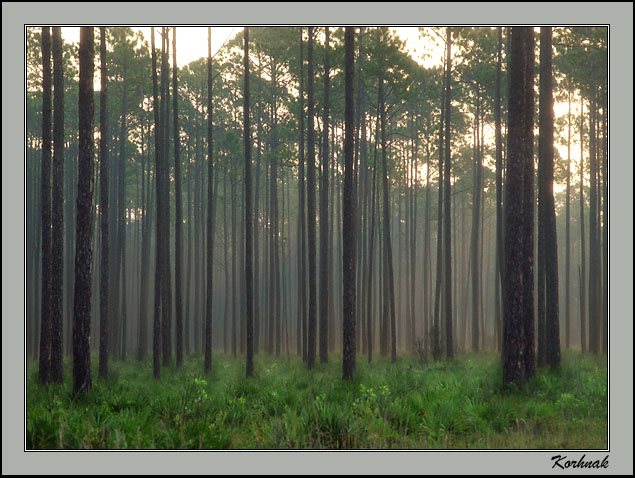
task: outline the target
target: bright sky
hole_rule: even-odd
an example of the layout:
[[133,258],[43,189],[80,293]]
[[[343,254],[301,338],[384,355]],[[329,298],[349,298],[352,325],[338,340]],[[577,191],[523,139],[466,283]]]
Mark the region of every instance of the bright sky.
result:
[[[177,26],[177,60],[180,65],[184,65],[207,55],[207,27],[191,26]],[[421,53],[432,51],[431,47],[420,40],[418,27],[397,27],[393,29],[401,39],[406,41],[406,47],[412,56],[419,62],[423,64],[438,63],[443,53],[443,48],[435,45],[433,59],[424,62],[421,57]],[[213,55],[230,38],[240,31],[242,27],[212,27],[212,51]],[[79,43],[79,27],[62,27],[62,36],[67,43]],[[150,41],[151,27],[131,27],[136,31],[142,30],[145,40]],[[158,29],[154,30],[158,40]]]
[[[405,43],[406,49],[416,61],[428,67],[441,63],[444,52],[444,48],[439,41],[432,44],[421,39],[418,27],[396,27],[392,29]],[[177,62],[182,66],[207,55],[207,26],[177,26]],[[212,54],[216,53],[223,45],[227,41],[243,28],[239,26],[233,27],[212,27]],[[77,43],[79,39],[79,27],[62,27],[62,36],[66,42]],[[572,167],[572,174],[577,177],[577,164],[579,164],[579,149],[578,138],[574,136],[571,149]],[[555,119],[567,115],[568,106],[566,102],[556,102],[554,106]],[[151,27],[131,27],[135,30],[142,30],[145,40],[150,41]],[[566,145],[559,144],[556,140],[556,147],[564,159],[567,155]],[[490,126],[486,131],[486,137],[493,142],[493,130]],[[579,111],[579,102],[572,104],[572,114],[576,115]],[[556,193],[560,191],[565,185],[555,184]],[[426,60],[421,57],[425,54],[430,54]],[[156,41],[160,41],[155,29]],[[423,171],[419,174],[424,175]],[[485,158],[490,160],[494,158]]]

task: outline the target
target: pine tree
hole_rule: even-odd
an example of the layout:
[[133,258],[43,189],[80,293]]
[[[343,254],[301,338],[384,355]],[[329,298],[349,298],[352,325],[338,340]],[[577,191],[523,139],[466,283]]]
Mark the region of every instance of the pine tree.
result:
[[79,139],[77,217],[77,227],[75,257],[75,282],[73,324],[73,394],[82,393],[91,389],[90,345],[91,295],[93,221],[94,152],[93,127],[94,108],[93,103],[94,49],[94,27],[80,27],[79,63]]
[[355,211],[356,207],[353,186],[353,178],[354,118],[353,90],[354,72],[353,68],[354,54],[354,27],[346,27],[345,32],[345,150],[345,162],[343,198],[343,221],[342,225],[343,235],[343,349],[343,379],[352,379],[355,368],[355,307],[356,301],[355,278],[356,241],[355,234]]
[[253,376],[254,367],[253,360],[253,267],[252,203],[251,152],[250,110],[249,73],[249,27],[244,27],[244,88],[243,99],[244,103],[243,110],[244,132],[245,167],[245,254],[246,306],[246,331],[247,353],[246,374],[247,378]]
[[503,343],[503,383],[521,385],[534,375],[533,264],[533,221],[534,217],[533,176],[533,109],[534,105],[533,90],[534,48],[533,27],[513,27],[511,36],[510,84],[507,174],[505,188],[505,268]]
[[100,115],[100,134],[99,151],[100,173],[100,197],[99,202],[101,237],[100,250],[100,332],[99,361],[99,375],[102,379],[108,376],[108,337],[109,333],[108,326],[109,316],[109,276],[110,272],[109,255],[109,175],[107,105],[108,77],[106,54],[107,49],[106,42],[106,27],[100,27],[100,62],[101,66]]
[[41,299],[39,369],[38,377],[41,383],[47,383],[51,378],[51,364],[50,360],[51,346],[51,325],[52,317],[51,288],[52,265],[51,254],[51,117],[52,113],[51,106],[51,39],[49,27],[42,27],[42,63],[43,69],[42,86],[43,90],[42,117],[42,156],[41,179],[41,255],[42,259],[41,274]]

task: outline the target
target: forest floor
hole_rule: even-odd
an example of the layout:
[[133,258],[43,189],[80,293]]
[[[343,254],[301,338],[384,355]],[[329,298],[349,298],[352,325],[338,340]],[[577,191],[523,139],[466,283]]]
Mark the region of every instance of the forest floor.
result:
[[331,356],[328,364],[319,364],[310,372],[298,358],[256,357],[254,378],[244,379],[244,360],[214,355],[211,373],[203,374],[203,357],[191,355],[180,370],[162,367],[160,380],[153,380],[151,361],[110,362],[111,376],[106,381],[96,377],[97,356],[93,360],[93,390],[74,399],[70,363],[65,363],[65,382],[60,385],[39,385],[37,378],[37,361],[27,363],[26,449],[472,449],[604,449],[608,446],[607,357],[582,356],[579,352],[564,351],[560,370],[543,369],[522,389],[504,390],[501,385],[501,365],[498,353],[467,354],[452,361],[424,362],[415,358],[401,358],[393,365],[388,358],[375,360],[370,366],[365,357],[358,357],[355,378],[351,381],[341,380],[341,357]]

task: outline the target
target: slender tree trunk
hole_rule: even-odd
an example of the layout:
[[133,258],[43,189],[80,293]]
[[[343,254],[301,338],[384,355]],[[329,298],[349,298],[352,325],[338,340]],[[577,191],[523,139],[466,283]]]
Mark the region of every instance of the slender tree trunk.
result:
[[328,363],[328,357],[329,288],[329,252],[328,247],[329,227],[328,194],[329,190],[328,167],[329,145],[328,141],[329,123],[329,66],[328,59],[329,37],[329,28],[325,27],[324,91],[323,129],[322,140],[322,159],[320,191],[320,209],[319,213],[320,219],[320,277],[319,292],[320,296],[319,311],[320,320],[319,327],[319,354],[321,363]]
[[432,351],[434,359],[437,360],[441,357],[441,337],[440,316],[443,267],[443,157],[444,135],[445,101],[444,99],[446,94],[445,77],[444,78],[444,86],[442,95],[440,120],[439,127],[439,155],[438,178],[439,189],[438,194],[437,231],[436,275],[433,319],[432,342]]
[[51,294],[52,272],[51,243],[52,239],[51,228],[51,120],[52,113],[51,104],[51,39],[49,27],[42,27],[42,54],[43,76],[42,82],[43,92],[42,115],[42,150],[41,183],[41,271],[40,338],[39,347],[39,369],[38,373],[39,381],[44,384],[51,380],[51,364],[52,320],[52,298]]
[[176,313],[176,365],[178,369],[182,366],[183,358],[183,318],[182,285],[182,202],[180,160],[180,132],[178,118],[178,91],[176,45],[176,27],[173,27],[173,117],[174,125],[173,129],[174,145],[174,165],[175,187],[175,291]]
[[502,205],[503,195],[503,160],[502,155],[503,151],[501,133],[501,107],[502,47],[502,27],[498,27],[498,46],[496,87],[495,106],[495,118],[496,180],[496,278],[495,293],[496,297],[495,304],[496,309],[495,314],[497,337],[497,350],[501,351],[502,337],[502,302],[501,295],[504,295],[504,266],[503,211]]
[[343,221],[342,225],[343,233],[343,314],[343,379],[347,380],[353,378],[355,367],[355,307],[356,301],[355,278],[355,249],[356,245],[355,230],[355,200],[353,182],[354,136],[355,132],[354,119],[353,89],[354,73],[353,69],[354,53],[354,27],[346,27],[345,32],[345,160],[343,199]]
[[316,280],[316,222],[315,199],[315,154],[314,109],[314,80],[313,57],[313,27],[308,27],[308,84],[307,88],[308,100],[308,125],[307,136],[308,152],[307,175],[307,207],[308,241],[309,283],[308,342],[308,350],[307,361],[309,370],[313,369],[315,364],[317,313]]
[[479,251],[479,235],[481,199],[481,187],[480,183],[481,167],[481,161],[479,143],[479,122],[480,94],[477,92],[477,99],[474,128],[474,170],[472,230],[471,246],[472,274],[472,352],[479,352],[479,330],[480,292],[479,288],[481,281],[480,274]]
[[244,123],[245,172],[245,251],[246,261],[245,265],[247,330],[246,331],[247,351],[246,376],[249,377],[253,376],[253,251],[252,220],[251,149],[250,113],[249,78],[249,28],[245,26],[244,33],[244,91],[243,95],[244,101],[243,111]]
[[586,346],[587,342],[586,335],[586,288],[585,284],[586,280],[586,251],[585,244],[584,211],[585,207],[584,194],[584,116],[583,112],[584,106],[584,100],[581,96],[580,109],[580,165],[579,169],[580,173],[580,244],[581,259],[579,275],[580,283],[580,319],[581,341],[581,350],[583,354],[586,352]]
[[451,39],[452,31],[451,27],[447,27],[446,60],[446,83],[445,106],[445,166],[444,209],[444,249],[445,287],[445,312],[446,334],[446,354],[448,358],[452,359],[454,354],[453,347],[452,310],[452,279],[451,274],[452,270],[451,253],[451,236],[450,185],[451,163],[450,136],[451,90]]
[[391,359],[393,363],[396,362],[396,329],[394,281],[390,224],[390,207],[387,164],[386,137],[386,108],[383,93],[383,79],[380,75],[379,89],[380,93],[381,132],[382,154],[383,178],[384,212],[384,250],[387,272],[387,287],[390,309],[391,345]]
[[163,257],[162,262],[162,291],[161,295],[162,301],[162,360],[163,366],[169,366],[171,359],[171,326],[172,298],[169,241],[169,218],[170,214],[169,203],[169,178],[168,155],[168,111],[169,106],[168,93],[169,74],[168,59],[168,29],[164,27],[162,37],[164,46],[162,54],[161,80],[162,90],[165,94],[165,105],[163,111],[164,117],[161,125],[163,129],[161,146],[164,152],[161,157],[162,165],[162,174],[159,182],[162,192],[161,197],[163,218],[161,239],[163,243],[162,250]]
[[603,138],[604,144],[602,161],[603,179],[603,194],[604,198],[603,205],[603,294],[602,320],[603,322],[602,331],[602,354],[608,354],[608,311],[609,306],[608,279],[608,252],[609,244],[608,239],[609,215],[608,176],[608,105],[605,101],[603,120]]
[[63,315],[63,227],[64,220],[63,207],[64,151],[64,87],[61,27],[53,27],[52,43],[54,87],[54,116],[53,139],[54,146],[53,159],[52,220],[51,262],[52,266],[52,280],[51,284],[52,310],[51,333],[52,337],[51,346],[51,364],[50,377],[53,382],[62,383],[63,329],[62,319]]
[[568,108],[567,123],[568,127],[567,144],[567,168],[566,191],[566,219],[565,240],[566,244],[565,261],[565,307],[566,311],[565,320],[565,326],[566,330],[565,339],[565,346],[568,350],[570,347],[570,274],[570,201],[571,179],[571,92],[569,89],[568,94]]
[[161,338],[161,288],[162,276],[161,272],[162,250],[163,245],[161,239],[161,233],[163,225],[162,204],[160,200],[161,193],[159,183],[163,173],[161,161],[161,156],[162,152],[161,145],[162,144],[157,80],[155,40],[154,29],[152,27],[151,34],[152,65],[153,87],[153,104],[155,135],[155,177],[157,209],[156,232],[155,286],[154,312],[153,331],[153,375],[155,379],[160,378]]
[[299,154],[298,193],[299,197],[298,202],[298,271],[299,277],[298,286],[299,293],[298,302],[300,307],[300,311],[298,315],[298,332],[297,336],[298,344],[298,353],[306,362],[306,339],[307,335],[306,326],[307,301],[306,292],[306,212],[305,201],[306,197],[305,188],[305,179],[304,164],[305,160],[304,147],[304,81],[303,34],[303,28],[300,28],[300,62],[299,121]]
[[589,199],[590,203],[589,224],[589,286],[588,296],[589,318],[589,349],[592,353],[596,354],[600,352],[600,336],[598,298],[597,290],[598,292],[597,282],[600,272],[598,265],[599,261],[598,224],[597,216],[599,208],[598,205],[598,186],[597,175],[598,171],[597,158],[597,141],[596,136],[597,114],[597,110],[595,86],[592,86],[592,97],[590,101],[590,143],[589,147],[590,153],[590,195]]
[[212,92],[213,83],[211,49],[211,28],[208,26],[208,46],[207,69],[208,76],[207,91],[207,117],[208,154],[207,158],[208,164],[208,181],[207,198],[208,206],[207,229],[206,272],[206,298],[205,321],[205,356],[204,371],[207,372],[211,371],[212,348],[213,278],[213,245],[214,241],[213,218],[213,212],[212,201],[214,201],[213,160],[213,115]]
[[544,206],[545,244],[546,248],[545,254],[546,318],[545,331],[546,361],[552,368],[560,366],[559,298],[557,242],[556,229],[555,204],[553,193],[553,175],[554,171],[553,158],[553,125],[552,60],[552,34],[551,27],[541,27],[540,40],[540,126],[539,143],[540,163],[544,162],[543,181],[542,185]]
[[79,394],[91,389],[90,344],[91,291],[92,255],[93,225],[94,146],[93,121],[94,29],[91,27],[80,27],[79,66],[79,143],[77,213],[77,235],[75,263],[75,283],[73,323],[73,394]]

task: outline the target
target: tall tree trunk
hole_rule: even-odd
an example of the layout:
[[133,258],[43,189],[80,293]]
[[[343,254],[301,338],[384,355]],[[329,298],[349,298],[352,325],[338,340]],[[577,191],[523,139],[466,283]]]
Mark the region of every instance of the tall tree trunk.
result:
[[432,335],[432,351],[434,360],[438,360],[441,355],[441,345],[440,340],[441,330],[440,323],[441,293],[442,289],[443,263],[443,155],[444,139],[445,99],[446,92],[445,77],[444,75],[444,86],[442,95],[440,120],[439,127],[439,145],[438,149],[439,153],[438,180],[439,188],[438,192],[437,237],[436,270],[433,320]]
[[602,275],[603,279],[602,316],[602,354],[608,354],[608,302],[609,298],[608,287],[608,250],[609,246],[608,237],[609,218],[608,213],[609,204],[608,187],[608,103],[605,98],[603,120],[603,139],[604,143],[602,160],[603,182],[603,194],[604,198],[603,205],[603,268]]
[[125,214],[125,173],[126,169],[125,146],[127,138],[127,125],[126,121],[127,83],[126,74],[127,66],[124,61],[123,68],[123,87],[120,136],[119,141],[119,155],[118,180],[117,220],[118,224],[117,231],[118,236],[117,241],[117,256],[116,263],[117,277],[115,287],[121,290],[121,303],[117,304],[117,308],[115,316],[119,318],[115,324],[114,337],[115,356],[122,358],[122,331],[125,326],[127,302],[126,300],[127,292],[125,280],[125,254],[126,236],[125,231],[126,227]]
[[53,27],[52,43],[54,87],[54,115],[53,138],[54,147],[53,158],[52,222],[51,263],[52,272],[51,283],[51,334],[52,338],[50,355],[51,359],[50,379],[54,382],[62,383],[63,327],[62,323],[63,313],[63,221],[63,189],[64,167],[64,70],[62,52],[61,27]]
[[211,45],[211,28],[208,26],[208,46],[207,69],[208,76],[207,91],[207,120],[208,153],[207,157],[208,165],[208,179],[207,200],[208,206],[207,229],[206,272],[206,298],[205,321],[205,356],[204,371],[207,372],[211,371],[212,348],[213,278],[213,250],[214,238],[213,203],[214,199],[213,162],[213,114],[212,91],[213,83],[212,68]]
[[308,248],[309,276],[309,302],[308,325],[308,350],[307,363],[309,371],[315,366],[317,302],[316,291],[316,225],[315,190],[315,154],[314,109],[314,80],[313,57],[313,27],[308,27],[308,84],[307,88],[308,102],[308,122],[307,139],[308,151],[307,174],[307,212]]
[[596,137],[597,117],[596,88],[592,85],[592,97],[590,101],[590,143],[589,147],[590,153],[590,195],[589,200],[590,204],[589,223],[589,288],[588,297],[589,305],[589,349],[592,353],[596,354],[600,352],[600,335],[601,331],[599,325],[598,290],[597,283],[600,272],[599,265],[598,223],[597,216],[599,208],[598,205],[598,186],[597,175],[598,171],[597,156],[597,141]]
[[423,336],[425,350],[427,351],[425,344],[430,344],[429,340],[430,326],[430,278],[431,274],[430,247],[430,177],[431,162],[430,161],[430,137],[429,133],[430,127],[430,120],[428,116],[426,123],[426,177],[424,223],[425,230],[424,235],[423,268]]
[[511,35],[509,118],[508,146],[509,152],[505,190],[505,268],[503,343],[503,383],[521,385],[534,376],[533,259],[534,220],[533,201],[533,109],[534,105],[533,90],[534,48],[533,27],[513,27]]
[[41,184],[41,286],[39,361],[38,377],[40,382],[44,384],[51,380],[51,364],[50,360],[52,336],[52,304],[51,289],[52,273],[51,242],[52,238],[51,231],[51,120],[52,113],[51,104],[51,39],[49,27],[42,27],[42,59],[43,71],[42,86],[43,90],[42,117],[42,145]]
[[161,293],[162,271],[161,265],[163,245],[161,239],[161,235],[163,224],[162,204],[160,198],[161,194],[160,187],[160,179],[163,173],[161,161],[162,150],[161,145],[162,144],[157,80],[155,38],[153,27],[151,33],[152,66],[153,88],[153,104],[155,135],[155,177],[157,210],[156,229],[156,245],[155,278],[154,318],[153,325],[153,375],[155,379],[160,378],[161,338]]
[[555,203],[553,193],[553,176],[554,172],[553,155],[553,140],[554,132],[552,80],[552,32],[551,27],[541,27],[540,40],[540,105],[539,164],[544,162],[543,183],[543,198],[545,205],[544,215],[545,233],[546,318],[545,336],[546,340],[546,361],[552,368],[560,366],[559,296],[557,243],[556,228]]
[[169,106],[168,93],[169,88],[168,45],[168,29],[164,27],[162,37],[164,46],[162,54],[161,81],[162,89],[165,93],[165,106],[163,110],[164,119],[161,125],[163,129],[162,136],[162,145],[163,153],[161,157],[162,163],[162,174],[160,179],[162,210],[163,218],[161,239],[163,243],[162,252],[163,256],[162,263],[162,337],[162,360],[163,366],[169,366],[171,359],[171,325],[172,299],[169,240],[169,218],[170,214],[169,203],[169,178],[168,155],[168,111]]
[[568,127],[567,144],[567,167],[566,190],[566,218],[565,241],[566,245],[565,256],[565,307],[566,311],[565,320],[565,348],[570,349],[570,201],[571,179],[571,92],[569,89],[568,94],[568,108],[567,123]]
[[585,285],[586,279],[586,253],[585,242],[584,211],[585,207],[584,194],[584,116],[583,112],[584,108],[584,100],[581,96],[580,109],[580,164],[579,168],[580,174],[580,250],[581,260],[579,273],[580,285],[580,313],[581,351],[584,355],[586,351],[587,338],[586,340],[586,289]]
[[496,309],[495,314],[497,337],[497,350],[501,351],[502,337],[502,313],[501,295],[504,295],[504,267],[503,210],[502,206],[503,196],[503,153],[501,131],[501,99],[502,55],[502,27],[498,27],[498,36],[497,74],[496,81],[495,112],[496,185],[496,270],[495,293],[496,297],[495,304]]
[[73,394],[83,393],[91,388],[90,349],[91,287],[93,223],[94,147],[93,123],[94,29],[90,27],[80,27],[79,66],[79,97],[78,101],[79,127],[79,143],[77,213],[77,235],[75,263],[75,284],[73,320]]
[[[373,292],[373,272],[374,244],[376,224],[376,216],[378,197],[376,186],[377,154],[379,122],[379,107],[377,109],[377,118],[375,124],[373,162],[372,189],[371,201],[370,228],[368,251],[368,273],[367,292],[366,296],[367,304],[366,312],[367,316],[367,341],[368,363],[372,362],[373,342],[373,326],[372,321],[373,309],[372,302],[375,295]],[[378,106],[379,106],[379,97],[378,99]]]
[[450,185],[451,163],[450,134],[451,92],[451,39],[452,31],[451,27],[447,27],[446,60],[446,83],[445,106],[445,166],[444,209],[444,241],[445,297],[446,348],[446,354],[448,358],[453,358],[454,353],[453,348],[452,309],[452,282],[451,273],[452,269],[451,254],[451,236]]
[[388,177],[386,142],[386,109],[383,91],[383,77],[380,76],[379,84],[380,96],[381,130],[382,155],[383,177],[384,223],[383,240],[384,238],[384,251],[387,270],[387,289],[390,308],[391,350],[391,361],[396,363],[396,319],[394,285],[394,279],[392,253],[390,217],[390,207]]
[[177,368],[182,367],[183,355],[183,319],[182,286],[182,202],[180,160],[180,132],[178,118],[178,91],[176,45],[176,27],[173,27],[173,113],[174,161],[175,191],[175,292],[176,314],[176,364]]
[[346,27],[345,32],[345,151],[345,173],[343,195],[343,221],[342,225],[343,235],[343,316],[343,380],[352,379],[355,368],[355,307],[356,301],[355,278],[355,249],[356,245],[355,230],[355,201],[353,183],[354,123],[353,89],[354,33],[354,27]]
[[246,376],[250,378],[253,374],[253,355],[254,351],[253,344],[253,254],[252,215],[251,142],[250,119],[249,60],[249,28],[245,26],[244,33],[244,91],[243,95],[244,101],[243,111],[244,123],[245,172],[245,254],[246,258],[245,269],[246,291],[246,310],[247,328],[246,332],[247,350]]
[[481,282],[480,275],[479,250],[479,234],[481,199],[481,160],[479,144],[479,125],[480,93],[478,91],[476,101],[476,109],[474,125],[474,159],[473,202],[471,250],[472,270],[472,352],[479,352],[479,331],[480,291],[479,287]]
[[329,147],[328,139],[329,125],[329,64],[328,59],[329,37],[329,28],[325,26],[324,88],[324,97],[322,147],[322,157],[320,190],[320,209],[319,213],[320,221],[320,277],[319,292],[320,296],[319,311],[320,320],[319,327],[319,354],[321,363],[328,363],[328,358],[329,287],[329,253],[328,246],[329,228],[328,203],[329,181],[328,177],[329,173],[328,165]]
[[304,81],[303,34],[303,28],[300,28],[300,70],[299,79],[300,83],[299,100],[299,133],[300,131],[299,144],[298,201],[298,246],[297,250],[298,254],[297,258],[299,279],[298,284],[299,295],[298,300],[300,310],[298,314],[298,332],[297,336],[298,344],[298,353],[306,362],[306,339],[307,335],[306,326],[307,303],[306,290],[306,212],[305,201],[306,197],[305,188],[305,179],[304,164],[305,160],[304,147]]

